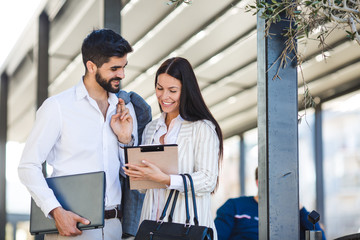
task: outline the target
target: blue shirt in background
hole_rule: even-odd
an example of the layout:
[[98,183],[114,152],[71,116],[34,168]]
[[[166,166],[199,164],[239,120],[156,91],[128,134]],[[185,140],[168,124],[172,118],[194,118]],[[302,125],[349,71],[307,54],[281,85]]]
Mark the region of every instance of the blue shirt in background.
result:
[[[235,198],[227,200],[217,211],[217,215],[215,221],[215,225],[217,230],[218,236],[218,240],[258,240],[258,204],[255,200],[253,196],[242,196],[244,197]],[[313,224],[306,219],[309,213],[304,207],[300,211],[300,239],[305,240],[305,230],[313,230]],[[315,223],[315,230],[322,230],[322,239],[326,240],[324,231],[320,227],[319,223]]]

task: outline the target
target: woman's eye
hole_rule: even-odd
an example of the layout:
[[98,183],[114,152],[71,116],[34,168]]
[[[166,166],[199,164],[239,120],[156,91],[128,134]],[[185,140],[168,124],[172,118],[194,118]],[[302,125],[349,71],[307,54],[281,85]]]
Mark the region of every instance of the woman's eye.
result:
[[178,91],[169,91],[172,93],[176,93]]

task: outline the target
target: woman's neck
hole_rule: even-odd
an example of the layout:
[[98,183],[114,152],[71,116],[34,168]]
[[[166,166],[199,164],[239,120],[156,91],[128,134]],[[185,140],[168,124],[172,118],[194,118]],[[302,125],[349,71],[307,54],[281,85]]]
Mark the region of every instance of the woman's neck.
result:
[[167,112],[165,119],[165,123],[167,127],[168,128],[169,128],[171,121],[177,117],[178,115],[179,114],[174,115],[176,114],[168,114]]

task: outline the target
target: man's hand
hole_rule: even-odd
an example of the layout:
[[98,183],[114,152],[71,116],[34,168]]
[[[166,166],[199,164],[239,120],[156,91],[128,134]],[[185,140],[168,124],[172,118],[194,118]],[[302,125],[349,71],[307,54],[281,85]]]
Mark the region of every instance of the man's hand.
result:
[[133,121],[129,111],[130,110],[126,108],[125,103],[123,99],[119,98],[119,101],[117,105],[116,113],[112,116],[110,124],[113,131],[117,136],[119,142],[126,144],[130,142],[131,140],[131,136],[133,128]]
[[90,221],[70,211],[66,210],[61,207],[57,207],[50,212],[50,215],[54,218],[56,226],[61,236],[74,236],[81,235],[82,231],[77,228],[77,223],[79,222],[86,225],[91,223],[90,222]]

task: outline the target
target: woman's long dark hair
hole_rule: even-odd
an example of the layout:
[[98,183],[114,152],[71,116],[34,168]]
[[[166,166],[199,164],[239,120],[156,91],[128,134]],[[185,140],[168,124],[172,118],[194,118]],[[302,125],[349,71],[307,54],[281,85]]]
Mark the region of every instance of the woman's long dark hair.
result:
[[155,87],[156,87],[159,75],[165,73],[181,81],[182,85],[180,99],[180,104],[179,111],[182,118],[188,121],[207,120],[211,121],[216,127],[216,131],[219,141],[219,165],[221,161],[223,156],[223,139],[222,132],[219,125],[213,116],[205,103],[200,90],[195,74],[191,65],[188,60],[180,57],[174,57],[166,60],[159,68],[156,73],[155,80]]

